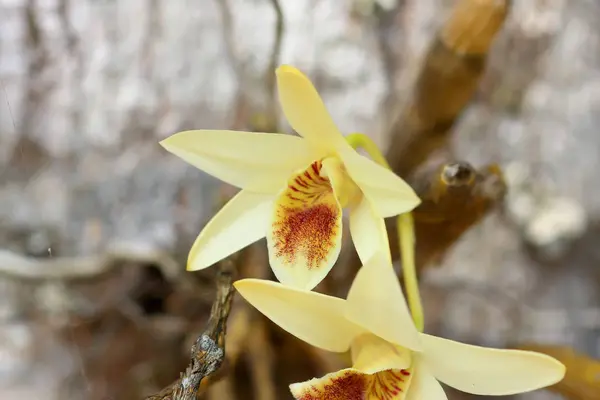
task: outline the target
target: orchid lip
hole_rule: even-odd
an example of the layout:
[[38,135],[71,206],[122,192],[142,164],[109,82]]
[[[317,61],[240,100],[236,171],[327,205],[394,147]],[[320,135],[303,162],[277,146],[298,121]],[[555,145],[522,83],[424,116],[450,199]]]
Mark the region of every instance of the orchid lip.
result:
[[299,257],[304,258],[308,269],[316,268],[325,261],[331,248],[335,245],[334,240],[340,225],[338,221],[340,214],[339,206],[336,202],[328,179],[320,176],[322,165],[320,161],[315,161],[302,173],[297,175],[290,180],[275,211],[276,216],[273,225],[274,248],[276,257],[284,259],[287,264],[296,263]]
[[342,228],[342,209],[330,180],[322,175],[323,165],[321,159],[313,162],[306,168],[297,172],[288,179],[288,183],[275,200],[267,236],[270,263],[279,281],[296,287],[311,290],[325,277],[337,259],[341,248]]
[[372,374],[366,374],[352,368],[349,368],[328,374],[324,377],[290,385],[290,389],[294,397],[298,400],[330,400],[359,399],[400,400],[405,399],[408,393],[412,379],[412,370],[387,370]]

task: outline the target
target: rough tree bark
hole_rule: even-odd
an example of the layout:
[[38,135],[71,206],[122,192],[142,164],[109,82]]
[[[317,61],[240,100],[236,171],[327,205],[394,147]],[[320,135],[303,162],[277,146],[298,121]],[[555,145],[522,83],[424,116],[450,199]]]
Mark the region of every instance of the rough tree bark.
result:
[[[265,77],[275,36],[275,13],[269,0],[193,1],[139,0],[117,1],[74,0],[0,0],[0,247],[20,254],[77,256],[96,254],[114,244],[184,252],[211,209],[216,182],[159,149],[156,141],[183,128],[225,128],[233,125],[237,100],[244,95],[249,116],[266,112],[271,98]],[[539,1],[514,3],[512,14],[491,53],[491,58],[475,98],[454,127],[452,143],[458,157],[479,166],[493,161],[529,177],[524,185],[514,185],[506,205],[508,219],[495,214],[467,235],[444,261],[444,267],[424,277],[433,303],[436,290],[449,294],[431,326],[454,338],[503,345],[500,333],[509,331],[523,339],[576,344],[589,354],[597,354],[598,328],[578,312],[598,303],[597,239],[600,210],[598,177],[600,108],[600,8],[594,1]],[[343,132],[366,131],[385,147],[390,100],[404,100],[426,49],[455,0],[400,0],[393,11],[362,17],[352,13],[350,1],[307,1],[281,2],[286,28],[279,60],[302,67],[315,81]],[[5,348],[10,367],[0,372],[8,382],[0,397],[52,399],[52,384],[78,367],[68,364],[58,369]],[[553,268],[538,261],[523,242],[544,253],[549,215],[566,214],[549,206],[548,197],[565,197],[586,215],[587,231],[573,228],[577,252],[552,258]],[[21,285],[1,280],[2,343],[17,343],[27,349],[35,347],[34,332],[20,320],[24,309]],[[504,309],[511,307],[510,296],[533,306],[522,311],[526,324],[517,325],[472,288],[489,284],[511,294],[498,297]],[[572,227],[574,217],[569,213],[560,226]],[[24,378],[40,385],[18,386]]]

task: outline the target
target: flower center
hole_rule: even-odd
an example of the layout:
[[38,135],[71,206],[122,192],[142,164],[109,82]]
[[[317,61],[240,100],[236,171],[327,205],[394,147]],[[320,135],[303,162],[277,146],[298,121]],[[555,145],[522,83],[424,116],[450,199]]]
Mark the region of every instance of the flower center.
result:
[[408,390],[412,376],[412,359],[410,350],[401,347],[387,341],[373,334],[367,333],[356,337],[351,345],[353,368],[369,375],[366,399],[389,400],[399,400],[403,399]]
[[295,264],[299,257],[305,259],[307,269],[316,268],[325,261],[331,248],[335,246],[335,240],[341,227],[341,210],[328,179],[320,175],[322,167],[321,161],[315,161],[305,170],[290,179],[287,187],[277,201],[275,212],[276,216],[273,226],[273,233],[276,256],[284,259],[288,264]]
[[381,371],[373,375],[368,392],[370,397],[365,397],[369,399],[388,400],[400,400],[404,399],[408,391],[411,379],[412,379],[412,368],[408,369],[398,370],[389,370]]
[[322,160],[323,169],[320,171],[320,175],[327,178],[342,208],[351,207],[357,204],[360,199],[361,193],[359,188],[349,176],[344,165],[340,159],[336,157],[328,157]]
[[359,200],[360,190],[348,176],[342,162],[333,156],[312,162],[305,170],[297,172],[289,178],[286,186],[275,199],[272,219],[266,236],[269,250],[269,261],[279,282],[299,288],[311,290],[322,280],[338,258],[341,249],[342,229],[342,209],[344,205],[350,205]]
[[275,199],[272,219],[267,234],[267,242],[269,250],[269,261],[278,280],[282,283],[310,291],[321,281],[336,261],[341,248],[342,230],[342,210],[329,179],[321,175],[323,165],[321,161],[315,161],[305,169],[291,176],[286,186]]

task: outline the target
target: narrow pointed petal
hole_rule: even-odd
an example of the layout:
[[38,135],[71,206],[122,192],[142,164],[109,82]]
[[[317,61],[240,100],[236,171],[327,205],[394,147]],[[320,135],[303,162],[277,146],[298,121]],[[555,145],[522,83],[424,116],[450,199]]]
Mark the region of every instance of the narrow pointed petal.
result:
[[283,112],[291,127],[308,141],[313,148],[322,156],[331,155],[341,148],[350,148],[333,121],[316,89],[308,78],[296,68],[284,64],[276,70],[279,97]]
[[353,368],[367,374],[373,374],[381,371],[393,369],[400,370],[407,370],[411,365],[411,354],[410,350],[397,346],[378,337],[372,334],[363,334],[355,339],[352,343],[351,348]]
[[354,245],[361,261],[364,264],[370,260],[378,253],[386,256],[387,260],[387,264],[391,264],[391,260],[388,237],[384,221],[384,219],[377,215],[366,197],[363,196],[357,206],[351,209],[350,214],[350,231]]
[[422,334],[422,342],[424,346],[423,356],[428,368],[436,378],[446,384],[464,392],[481,395],[509,395],[531,391],[552,385],[563,379],[565,372],[565,366],[555,359],[544,354],[528,351],[493,349],[465,344],[429,335]]
[[[296,400],[377,400],[403,400],[409,390],[410,376],[405,375],[406,371],[394,370],[383,371],[373,375],[365,374],[355,369],[349,368],[328,374],[321,378],[316,378],[300,383],[290,384],[290,390]],[[431,400],[427,397],[422,400]]]
[[426,367],[421,360],[416,360],[413,376],[408,393],[405,400],[447,400],[447,397],[442,387],[439,383]]
[[340,154],[350,176],[360,188],[364,194],[370,201],[378,215],[385,218],[401,214],[412,210],[419,205],[420,200],[412,188],[403,180],[391,171],[384,167],[379,165],[370,159],[361,155],[355,151],[345,151]]
[[168,151],[176,155],[188,163],[221,180],[236,186],[257,192],[276,193],[281,190],[289,176],[298,169],[303,167],[316,158],[314,152],[303,139],[291,135],[217,130],[195,130],[179,132],[161,141],[160,144]]
[[322,165],[320,161],[316,161],[305,170],[294,175],[289,179],[287,187],[280,193],[276,200],[267,234],[267,241],[269,252],[269,260],[274,273],[280,282],[299,289],[311,290],[328,274],[340,254],[342,235],[342,209],[329,180],[320,175]]
[[289,333],[314,346],[333,352],[345,352],[350,348],[351,340],[365,331],[344,318],[343,313],[344,300],[314,292],[299,290],[285,286],[277,282],[255,279],[243,279],[234,283],[235,289],[253,306],[276,324]]
[[377,255],[359,270],[351,286],[346,303],[346,317],[351,321],[361,326],[380,337],[397,345],[416,351],[420,351],[422,347],[420,341],[419,334],[411,318],[404,296],[394,269],[383,255]]
[[187,269],[191,271],[203,269],[212,265],[218,261],[260,239],[266,236],[265,235],[272,208],[273,200],[273,195],[260,194],[242,190],[237,194],[214,216],[203,229],[193,244],[188,257]]

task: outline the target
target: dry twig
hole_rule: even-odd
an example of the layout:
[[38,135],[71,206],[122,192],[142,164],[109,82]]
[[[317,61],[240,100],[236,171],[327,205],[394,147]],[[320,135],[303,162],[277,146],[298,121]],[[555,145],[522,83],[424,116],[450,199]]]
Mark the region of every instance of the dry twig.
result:
[[191,350],[191,362],[183,375],[176,381],[164,389],[160,393],[146,398],[145,400],[195,400],[201,388],[201,384],[203,380],[218,370],[225,359],[225,345],[226,325],[230,310],[234,291],[232,284],[237,262],[240,255],[236,253],[218,263],[216,283],[217,289],[216,299],[213,304],[207,328],[197,339]]
[[0,275],[5,275],[12,278],[23,280],[42,280],[53,279],[66,280],[89,279],[107,273],[116,267],[121,266],[128,262],[144,264],[152,263],[160,267],[167,278],[173,278],[179,274],[179,267],[175,260],[166,253],[145,247],[130,246],[125,244],[109,248],[104,254],[75,257],[61,257],[33,258],[20,255],[8,250],[0,250]]

